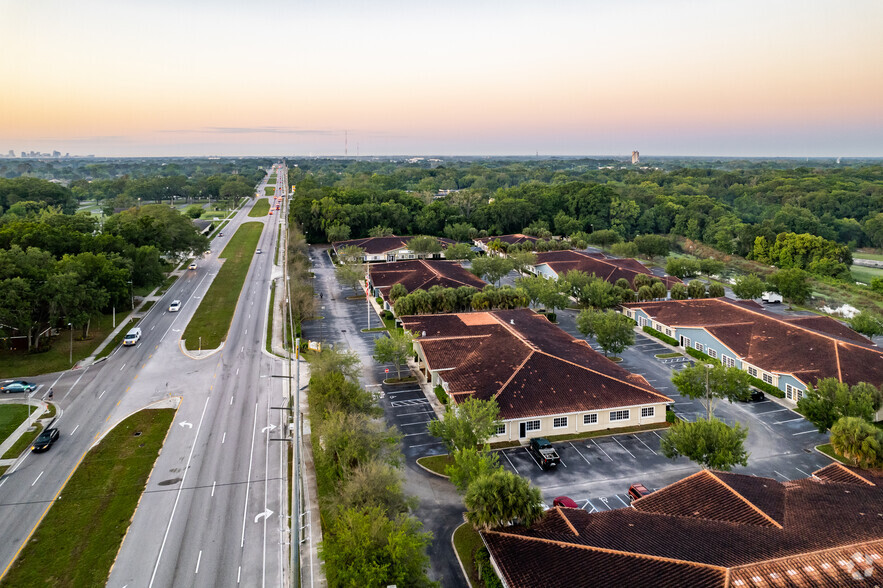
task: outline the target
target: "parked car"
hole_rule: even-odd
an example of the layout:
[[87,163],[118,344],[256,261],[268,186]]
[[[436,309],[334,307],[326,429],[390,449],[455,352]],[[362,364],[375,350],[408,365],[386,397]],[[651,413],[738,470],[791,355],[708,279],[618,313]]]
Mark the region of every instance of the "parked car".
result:
[[753,402],[763,401],[766,397],[762,391],[755,389],[751,390],[750,400]]
[[256,250],[256,254],[260,254],[262,253],[262,249],[261,248],[257,248]]
[[197,268],[197,264],[194,262],[188,266],[189,271],[190,270],[196,270]]
[[38,385],[25,381],[19,380],[17,381],[8,381],[0,385],[0,391],[7,393],[16,393],[20,392],[27,393],[36,389]]
[[779,303],[783,302],[783,296],[778,293],[768,291],[762,293],[762,301],[768,303]]
[[58,438],[60,435],[57,429],[51,427],[46,429],[39,435],[31,446],[31,450],[34,452],[40,452],[47,451]]
[[175,300],[169,305],[168,310],[170,312],[177,312],[180,310],[181,306],[181,301],[179,300]]
[[528,448],[530,452],[534,457],[542,469],[549,469],[557,466],[560,461],[560,458],[551,443],[546,438],[534,438],[530,440]]
[[647,489],[644,485],[639,483],[635,483],[630,486],[628,490],[628,494],[630,501],[637,500],[648,495],[652,493],[651,491]]
[[123,346],[132,346],[136,345],[139,341],[142,333],[140,328],[135,327],[130,330],[125,336],[123,342]]
[[560,496],[553,499],[553,506],[569,508],[579,508],[576,502],[570,498],[566,496]]

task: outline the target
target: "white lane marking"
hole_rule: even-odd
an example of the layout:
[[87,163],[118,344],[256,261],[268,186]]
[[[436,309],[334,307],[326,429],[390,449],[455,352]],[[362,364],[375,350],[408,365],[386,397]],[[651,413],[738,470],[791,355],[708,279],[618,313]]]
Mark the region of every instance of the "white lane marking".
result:
[[194,574],[198,574],[199,569],[201,560],[202,549],[199,552],[195,570]]
[[77,385],[88,370],[90,366],[88,366],[80,375],[71,387],[66,391],[64,395],[60,400],[64,400]]
[[4,483],[5,485],[5,483],[8,478],[2,478],[4,479],[0,480],[0,486],[1,488]]
[[508,457],[507,452],[503,451],[500,453],[502,453],[511,466],[517,475],[519,473],[517,469]]
[[589,461],[579,450],[579,449],[574,446],[573,443],[568,443],[570,444],[572,448],[574,448],[581,457],[585,460],[587,464],[591,465]]
[[156,325],[153,325],[150,330],[152,331],[154,330]]
[[216,483],[216,481],[213,481],[211,493],[211,497],[215,496],[214,495]]
[[100,400],[104,394],[105,394],[106,390],[104,390],[99,394],[98,399]]
[[241,566],[238,567],[237,578],[237,584],[241,583],[240,582],[241,574]]
[[222,444],[224,444],[226,436],[226,432],[224,432],[222,438]]
[[255,412],[253,426],[253,434],[248,472],[246,480],[246,490],[241,537],[241,543],[240,548],[244,547],[244,540],[245,528],[247,519],[248,499],[253,461],[255,439],[257,430],[256,425],[258,404],[256,402],[255,407]]
[[188,471],[189,471],[192,458],[210,398],[210,396],[206,398],[203,411],[194,437],[193,442],[176,496],[172,511],[169,520],[161,545],[160,550],[157,556],[155,566],[149,583],[148,588],[152,588],[158,569],[165,544],[167,540],[176,510]]
[[796,435],[800,435],[812,433],[817,431],[816,429],[812,429],[812,430],[800,432],[792,434],[793,436]]
[[243,334],[246,334],[246,336],[248,331],[249,330],[245,329],[245,333]]
[[79,426],[78,424],[72,431],[70,434],[71,437],[77,430]]
[[231,396],[230,403],[228,404],[232,405],[233,404],[234,396]]
[[635,436],[635,438],[655,455],[659,455],[651,448],[639,437]]
[[614,461],[593,439],[592,442],[606,457],[612,461]]
[[[275,427],[271,424],[266,436],[265,461],[264,499],[264,510],[263,541],[262,564],[262,587],[266,587],[266,555],[267,533],[267,524],[269,517],[272,513],[268,506],[269,470],[270,438],[270,433]],[[267,422],[269,423],[271,419],[270,405],[268,397],[267,408]]]
[[239,375],[240,368],[237,368],[236,373],[236,375]]
[[780,424],[804,420],[802,416],[797,418],[780,421],[775,422],[772,424]]
[[41,471],[40,473],[31,485],[31,487],[33,487],[44,473],[44,471]]
[[126,363],[124,363],[121,367],[119,371],[122,371],[126,365]]

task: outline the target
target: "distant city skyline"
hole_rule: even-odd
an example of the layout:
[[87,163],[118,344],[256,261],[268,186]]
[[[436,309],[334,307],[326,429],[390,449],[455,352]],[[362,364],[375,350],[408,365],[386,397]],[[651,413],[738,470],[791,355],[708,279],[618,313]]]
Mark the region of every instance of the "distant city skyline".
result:
[[37,4],[0,0],[0,33],[8,50],[0,64],[0,153],[29,151],[114,156],[408,155],[617,155],[741,157],[883,157],[883,44],[876,29],[883,20],[883,1],[857,0],[845,5],[815,0],[708,2],[629,0],[618,3],[566,0],[549,4],[511,1],[419,3],[403,1],[306,0],[296,3],[267,0],[250,3],[159,0],[151,3],[48,0]]

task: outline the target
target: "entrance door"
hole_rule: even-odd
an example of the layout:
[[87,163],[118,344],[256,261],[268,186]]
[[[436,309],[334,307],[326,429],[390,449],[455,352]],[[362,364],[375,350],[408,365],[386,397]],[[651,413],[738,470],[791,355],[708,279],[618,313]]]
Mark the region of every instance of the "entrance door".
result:
[[682,347],[689,348],[691,345],[691,340],[685,336],[681,336],[680,339],[680,343]]
[[523,422],[519,424],[519,437],[521,438],[525,438],[526,436],[526,424],[527,423]]

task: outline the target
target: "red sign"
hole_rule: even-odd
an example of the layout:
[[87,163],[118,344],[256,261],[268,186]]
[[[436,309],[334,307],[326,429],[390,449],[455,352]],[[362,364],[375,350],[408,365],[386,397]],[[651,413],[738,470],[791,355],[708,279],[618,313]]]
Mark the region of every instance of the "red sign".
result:
[[389,368],[386,368],[385,371],[385,373],[389,373]]

